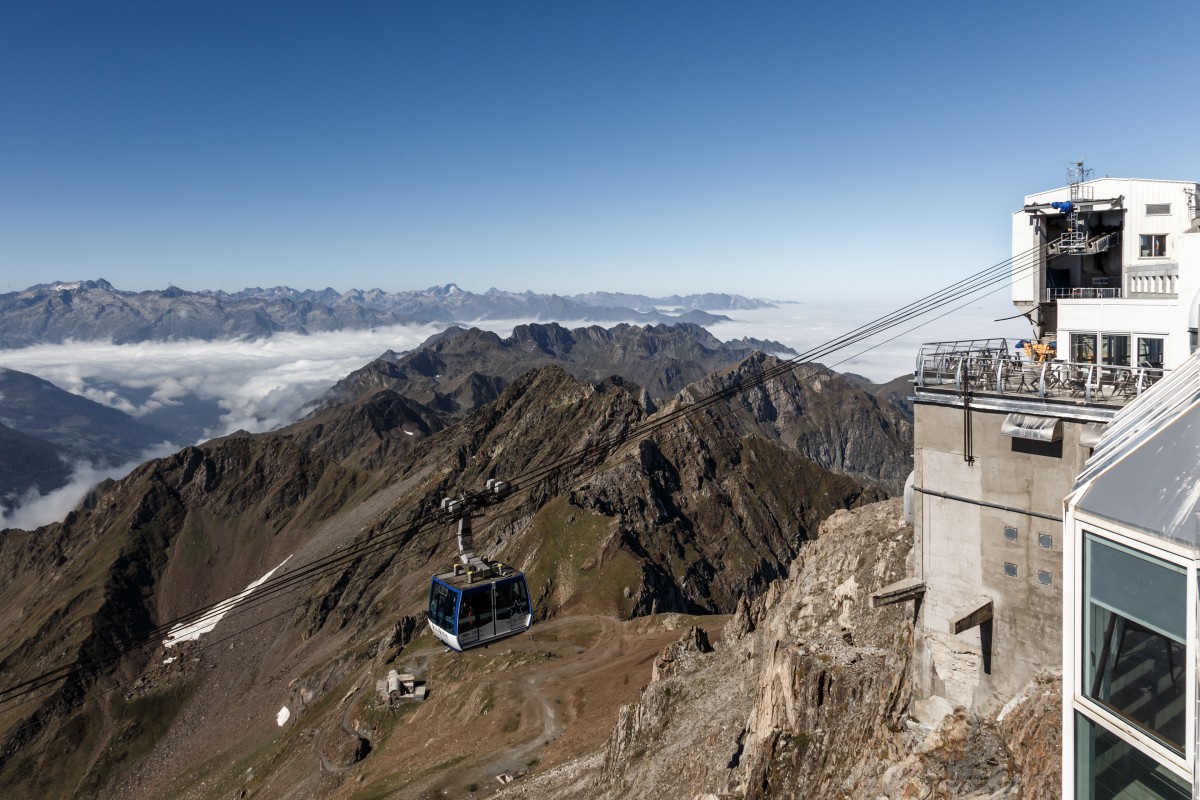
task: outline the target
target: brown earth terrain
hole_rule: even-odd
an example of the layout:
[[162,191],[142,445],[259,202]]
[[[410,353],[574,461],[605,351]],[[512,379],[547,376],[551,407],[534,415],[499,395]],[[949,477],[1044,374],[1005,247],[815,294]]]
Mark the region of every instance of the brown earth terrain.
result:
[[[690,401],[703,387],[660,404],[620,378],[592,384],[548,366],[516,378],[494,399],[444,427],[412,428],[421,410],[382,414],[400,396],[384,388],[275,434],[229,436],[149,463],[96,492],[61,524],[0,534],[0,688],[16,686],[64,663],[77,666],[31,693],[0,702],[0,795],[7,797],[205,798],[412,797],[516,791],[561,769],[574,770],[582,754],[609,766],[658,756],[665,742],[638,728],[645,741],[614,760],[603,756],[624,718],[648,696],[697,659],[673,642],[703,614],[709,636],[719,639],[720,614],[757,615],[799,565],[849,558],[868,571],[882,556],[847,544],[826,553],[817,529],[832,512],[866,505],[884,495],[878,488],[830,471],[811,456],[825,454],[859,476],[879,471],[868,441],[899,448],[904,434],[869,396],[834,378],[783,388],[703,411],[626,441],[625,433]],[[476,528],[476,547],[526,572],[536,613],[534,632],[464,655],[447,655],[422,631],[429,576],[455,557],[452,527],[428,521],[441,498],[482,487],[488,478],[518,476],[581,448],[616,439],[620,442],[519,485],[519,491],[489,509]],[[231,597],[274,568],[276,576],[198,641],[164,649],[162,625],[191,610]],[[378,701],[374,684],[393,667],[427,681],[428,701],[389,706]],[[728,706],[755,686],[748,678],[735,693],[708,693]],[[689,735],[721,715],[704,713],[687,730]],[[764,362],[751,360],[733,369],[754,373]],[[500,773],[517,777],[507,789],[495,779]],[[275,717],[285,706],[291,718],[281,727]]]

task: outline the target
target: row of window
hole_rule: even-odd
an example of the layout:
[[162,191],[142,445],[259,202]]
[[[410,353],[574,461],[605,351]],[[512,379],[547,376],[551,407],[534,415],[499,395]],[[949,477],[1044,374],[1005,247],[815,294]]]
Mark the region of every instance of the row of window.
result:
[[[1018,567],[1015,563],[1009,562],[1005,562],[1004,567],[1004,572],[1007,577],[1019,577],[1019,572]],[[1038,582],[1042,585],[1052,585],[1052,576],[1050,572],[1043,570],[1038,570]]]
[[[1053,535],[1041,533],[1037,535],[1039,547],[1049,549],[1053,548]],[[1011,562],[1004,562],[1004,572],[1007,577],[1019,577],[1018,565]],[[1010,526],[1004,526],[1004,536],[1007,541],[1016,542],[1019,536],[1017,528]],[[1037,577],[1040,585],[1052,585],[1052,574],[1046,571],[1040,570]]]
[[[1053,535],[1043,533],[1038,535],[1038,542],[1040,547],[1049,548],[1053,548]],[[1018,532],[1015,527],[1005,526],[1004,531],[1005,539],[1011,541],[1017,541],[1018,537]]]
[[1163,363],[1164,337],[1137,336],[1137,364],[1131,363],[1131,343],[1134,337],[1128,333],[1099,332],[1070,333],[1070,361],[1077,363],[1096,363],[1097,346],[1099,342],[1100,363],[1104,365],[1162,368]]

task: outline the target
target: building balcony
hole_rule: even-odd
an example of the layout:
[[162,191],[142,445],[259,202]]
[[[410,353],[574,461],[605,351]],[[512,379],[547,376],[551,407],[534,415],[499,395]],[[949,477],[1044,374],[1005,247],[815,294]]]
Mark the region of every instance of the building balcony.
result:
[[1118,407],[1129,402],[1163,377],[1164,369],[1061,361],[1041,361],[1025,359],[1003,339],[929,343],[922,346],[917,357],[914,382],[917,395],[988,396],[995,399],[1004,399],[1067,403],[1079,405]]
[[1046,288],[1043,292],[1043,301],[1052,302],[1062,299],[1118,299],[1122,297],[1122,290],[1118,287],[1111,288],[1103,287],[1074,287],[1070,288]]

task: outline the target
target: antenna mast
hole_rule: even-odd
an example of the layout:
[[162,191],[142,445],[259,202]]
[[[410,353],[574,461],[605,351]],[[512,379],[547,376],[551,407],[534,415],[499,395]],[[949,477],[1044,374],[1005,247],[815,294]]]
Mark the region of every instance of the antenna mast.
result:
[[1085,161],[1081,160],[1068,165],[1067,173],[1070,201],[1066,205],[1053,204],[1067,213],[1068,223],[1067,228],[1060,240],[1060,251],[1067,253],[1082,253],[1086,248],[1088,236],[1085,217],[1081,215],[1080,208],[1081,202],[1093,199],[1092,187],[1082,185],[1091,179],[1094,170],[1085,167]]

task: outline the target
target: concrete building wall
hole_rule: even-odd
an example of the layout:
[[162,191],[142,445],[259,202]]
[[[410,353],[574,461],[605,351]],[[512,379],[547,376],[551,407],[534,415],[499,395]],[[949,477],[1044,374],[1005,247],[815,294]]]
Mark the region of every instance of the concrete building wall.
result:
[[[952,706],[962,704],[979,712],[994,713],[1041,671],[1061,669],[1062,523],[1025,514],[1025,510],[1062,518],[1062,503],[1089,453],[1077,443],[1085,421],[1063,418],[1063,441],[1050,447],[1000,435],[1000,427],[1008,412],[973,406],[971,413],[973,464],[964,460],[963,407],[921,402],[919,395],[915,408],[915,487],[1020,510],[1009,511],[917,492],[914,519],[920,550],[919,569],[927,591],[921,606],[916,653],[916,693],[919,698],[942,697]],[[956,636],[950,633],[950,620],[980,595],[988,595],[994,605],[989,664],[985,656],[986,629],[974,628]],[[1015,529],[1016,540],[1006,537],[1005,528]],[[1040,573],[1049,574],[1049,584],[1040,581]]]

